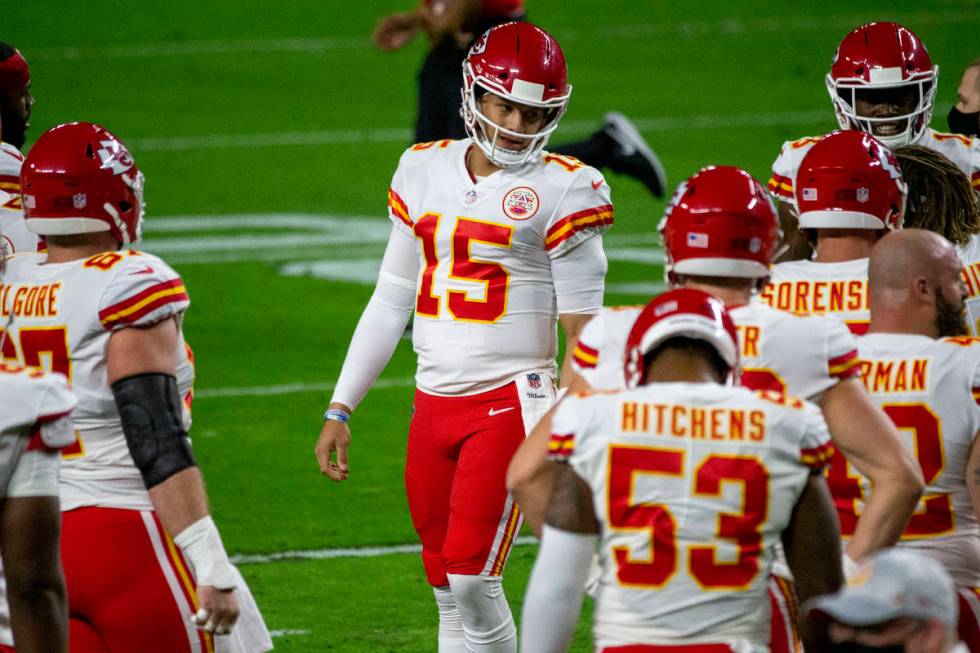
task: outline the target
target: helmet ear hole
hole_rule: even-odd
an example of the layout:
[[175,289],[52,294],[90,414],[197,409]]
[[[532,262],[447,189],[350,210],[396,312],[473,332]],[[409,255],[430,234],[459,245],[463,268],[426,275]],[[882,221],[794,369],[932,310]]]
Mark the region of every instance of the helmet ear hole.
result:
[[121,213],[125,213],[129,211],[133,206],[131,203],[125,200],[119,200],[119,208]]
[[86,147],[85,156],[90,159],[94,159],[95,158],[95,154],[91,144],[90,143],[86,145]]

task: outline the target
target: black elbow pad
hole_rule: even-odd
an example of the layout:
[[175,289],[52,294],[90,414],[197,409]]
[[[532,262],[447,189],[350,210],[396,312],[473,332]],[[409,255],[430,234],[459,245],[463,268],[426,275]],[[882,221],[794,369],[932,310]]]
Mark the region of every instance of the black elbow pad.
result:
[[196,464],[188,436],[182,427],[181,414],[181,402],[175,376],[161,373],[147,373],[128,377],[118,381],[111,386],[130,454],[144,481],[146,488],[150,489],[177,473]]

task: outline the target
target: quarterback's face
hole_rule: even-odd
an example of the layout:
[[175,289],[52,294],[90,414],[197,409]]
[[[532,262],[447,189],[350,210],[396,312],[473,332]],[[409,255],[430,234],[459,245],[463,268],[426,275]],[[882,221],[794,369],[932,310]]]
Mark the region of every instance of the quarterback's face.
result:
[[[910,86],[875,89],[861,89],[856,91],[854,109],[858,116],[873,118],[886,118],[890,116],[908,115],[917,109],[918,102],[918,86]],[[873,123],[873,135],[887,137],[897,135],[906,129],[908,119],[894,121]]]
[[[480,109],[483,115],[491,122],[509,131],[532,136],[538,133],[544,124],[546,117],[546,110],[541,108],[517,103],[488,92],[480,98]],[[497,145],[509,150],[518,151],[523,150],[528,144],[528,139],[511,136],[502,132],[495,134],[496,130],[493,124],[485,125],[488,138],[493,141],[495,136]]]

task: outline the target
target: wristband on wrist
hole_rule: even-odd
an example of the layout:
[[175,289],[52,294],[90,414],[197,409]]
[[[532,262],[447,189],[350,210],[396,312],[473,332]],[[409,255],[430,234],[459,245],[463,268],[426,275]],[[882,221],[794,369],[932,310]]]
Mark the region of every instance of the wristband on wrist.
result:
[[236,579],[233,567],[225,551],[218,530],[209,514],[190,525],[174,537],[174,543],[179,546],[191,564],[198,586],[207,585],[223,590],[235,589]]
[[338,409],[327,409],[323,417],[324,421],[331,420],[347,423],[349,422],[350,414],[345,411]]

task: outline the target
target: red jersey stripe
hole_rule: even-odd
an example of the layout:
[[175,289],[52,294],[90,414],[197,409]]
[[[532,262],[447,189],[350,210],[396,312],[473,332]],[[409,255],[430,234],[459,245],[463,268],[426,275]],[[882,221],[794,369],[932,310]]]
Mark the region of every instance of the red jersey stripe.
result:
[[818,447],[801,449],[801,455],[800,459],[802,463],[813,468],[821,468],[827,465],[834,454],[836,449],[832,442],[828,442]]
[[587,229],[611,225],[614,221],[614,213],[612,205],[603,205],[572,214],[561,219],[548,230],[545,241],[546,250],[550,251],[580,231]]
[[388,195],[388,204],[393,214],[397,217],[410,228],[414,226],[409,214],[406,203],[400,197],[393,189],[389,188]]
[[132,323],[159,307],[171,303],[189,301],[183,282],[179,278],[153,285],[133,296],[100,311],[99,316],[101,323],[107,328],[123,323]]

